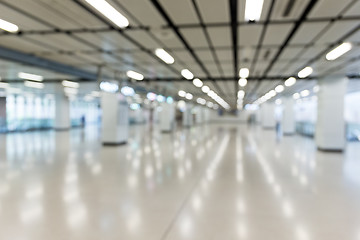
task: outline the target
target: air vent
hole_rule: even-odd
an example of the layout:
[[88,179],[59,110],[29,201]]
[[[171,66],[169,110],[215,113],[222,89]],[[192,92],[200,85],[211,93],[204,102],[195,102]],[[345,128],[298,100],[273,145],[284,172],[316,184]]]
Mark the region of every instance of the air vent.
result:
[[288,2],[285,9],[283,13],[283,17],[288,17],[290,14],[295,4],[296,0],[288,0]]

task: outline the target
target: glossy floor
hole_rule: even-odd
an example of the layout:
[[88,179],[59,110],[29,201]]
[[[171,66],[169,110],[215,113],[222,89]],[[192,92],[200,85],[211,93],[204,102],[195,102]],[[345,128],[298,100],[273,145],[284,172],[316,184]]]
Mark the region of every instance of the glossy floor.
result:
[[13,240],[78,240],[120,239],[169,240],[191,239],[202,240],[224,239],[279,240],[346,240],[360,240],[360,143],[350,143],[343,154],[317,152],[312,139],[296,136],[277,139],[274,132],[257,127],[227,125],[207,125],[186,130],[179,130],[172,134],[162,134],[157,130],[142,125],[131,128],[131,138],[128,144],[120,147],[101,147],[98,128],[79,129],[68,132],[40,132],[0,135],[0,239]]

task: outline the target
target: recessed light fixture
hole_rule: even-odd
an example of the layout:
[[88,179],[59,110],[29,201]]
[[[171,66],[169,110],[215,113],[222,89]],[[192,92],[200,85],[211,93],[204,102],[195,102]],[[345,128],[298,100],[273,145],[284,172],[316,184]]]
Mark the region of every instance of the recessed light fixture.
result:
[[140,81],[144,79],[144,76],[141,74],[134,71],[130,71],[132,70],[128,71],[126,72],[128,73],[126,73],[128,77],[136,80]]
[[301,78],[305,78],[312,74],[313,73],[313,69],[310,67],[305,67],[305,68],[301,70],[298,74],[298,77]]
[[193,80],[193,84],[197,87],[202,87],[203,85],[203,83],[200,79],[196,78]]
[[241,78],[248,78],[249,74],[249,69],[247,68],[241,68],[239,72],[240,79]]
[[208,93],[210,90],[211,89],[207,86],[203,86],[201,89],[204,93]]
[[25,81],[24,84],[26,87],[36,88],[38,89],[42,89],[44,88],[44,84],[39,82],[27,81]]
[[66,80],[63,80],[62,83],[63,86],[66,87],[75,88],[79,88],[79,85],[81,85],[77,82],[70,81]]
[[14,24],[4,20],[0,19],[0,29],[2,29],[6,31],[11,32],[13,33],[18,32],[19,29],[17,25]]
[[159,48],[155,50],[155,52],[156,56],[157,56],[166,63],[169,64],[173,64],[175,61],[173,57],[167,52],[163,49],[161,48]]
[[187,69],[183,69],[181,72],[181,75],[185,78],[189,80],[193,79],[194,77],[193,73]]
[[279,93],[283,92],[284,90],[284,86],[282,85],[278,85],[275,89],[276,92]]
[[245,78],[240,78],[238,82],[238,83],[241,87],[245,87],[247,84],[247,79]]
[[246,0],[245,11],[245,21],[259,21],[261,16],[263,4],[264,0]]
[[286,88],[287,87],[293,86],[296,82],[296,78],[292,77],[290,77],[290,78],[286,80],[284,84],[285,84]]
[[326,59],[330,61],[334,60],[338,58],[352,49],[352,44],[348,42],[344,43],[343,43],[331,51],[326,55]]
[[19,72],[18,75],[19,78],[29,80],[41,82],[39,81],[43,81],[43,77],[39,75],[31,74],[29,73]]
[[129,23],[128,19],[124,16],[106,1],[104,0],[84,0],[87,2],[93,7],[97,10],[107,18],[119,27],[122,28],[128,27]]
[[186,93],[186,94],[185,98],[189,100],[193,99],[193,95],[190,93]]
[[181,97],[185,97],[186,96],[186,92],[182,90],[181,89],[178,93],[179,96]]

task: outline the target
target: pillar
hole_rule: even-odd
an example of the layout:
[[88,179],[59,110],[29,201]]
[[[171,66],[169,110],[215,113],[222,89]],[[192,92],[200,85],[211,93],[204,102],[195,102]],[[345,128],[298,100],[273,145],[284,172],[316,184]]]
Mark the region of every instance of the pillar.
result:
[[121,100],[120,94],[114,93],[103,92],[101,97],[102,117],[102,143],[105,145],[115,145],[124,144],[128,141],[129,121],[129,111],[127,102],[123,99]]
[[328,151],[343,151],[346,145],[345,132],[344,105],[344,99],[347,89],[348,78],[342,77],[338,77],[332,76],[319,80],[318,82],[320,89],[318,93],[318,102],[317,119],[315,135],[315,139],[318,149]]
[[175,105],[164,102],[161,104],[162,108],[162,109],[160,113],[160,128],[162,132],[170,132],[174,129],[175,125]]
[[261,108],[262,114],[261,113],[262,127],[265,128],[269,129],[277,127],[276,126],[275,111],[275,103],[273,102],[266,102],[262,104]]
[[68,97],[64,94],[62,85],[61,87],[59,86],[58,90],[55,96],[55,114],[54,129],[58,131],[65,130],[69,130],[71,126],[70,111],[70,101]]
[[284,135],[291,135],[295,133],[296,126],[295,123],[295,109],[294,111],[295,102],[293,98],[291,97],[286,97],[288,98],[283,98],[283,110],[282,127]]
[[204,112],[202,107],[201,106],[197,106],[196,117],[196,124],[202,124],[204,121]]
[[0,97],[0,132],[6,132],[7,130],[7,124],[6,126],[7,121],[6,106],[6,97]]
[[193,107],[191,103],[186,103],[186,105],[185,109],[183,113],[183,126],[186,127],[191,127],[193,125],[193,121],[192,110]]

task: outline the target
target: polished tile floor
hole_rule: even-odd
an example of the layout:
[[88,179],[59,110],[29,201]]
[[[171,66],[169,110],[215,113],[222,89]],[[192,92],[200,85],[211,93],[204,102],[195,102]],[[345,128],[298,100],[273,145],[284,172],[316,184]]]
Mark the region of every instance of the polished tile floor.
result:
[[312,139],[296,136],[277,139],[275,132],[253,126],[225,124],[221,125],[212,124],[193,128],[189,130],[178,130],[172,134],[161,134],[158,130],[142,126],[132,127],[129,145],[117,147],[103,147],[98,140],[100,132],[97,128],[77,129],[67,132],[37,132],[0,135],[0,240],[104,240],[137,240],[178,240],[183,239],[206,240],[228,240],[239,239],[264,240],[360,240],[360,143],[349,143],[345,153],[325,153],[317,151]]

